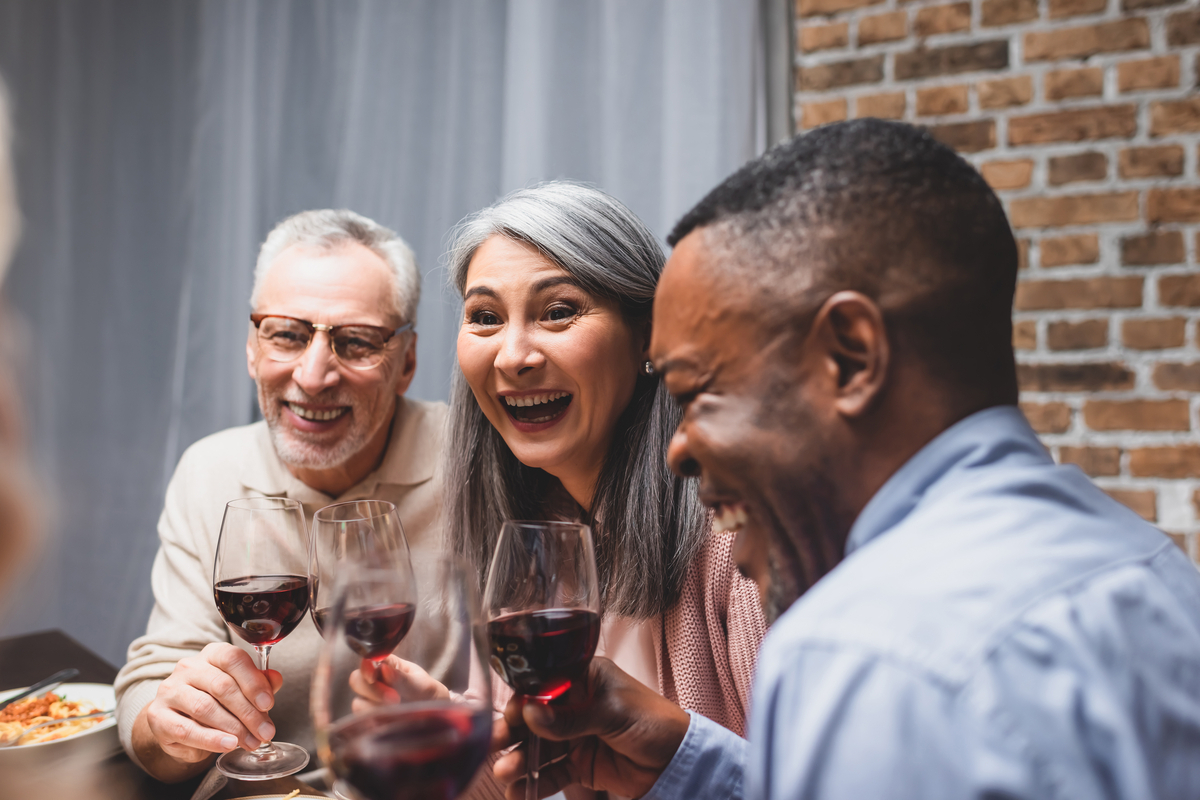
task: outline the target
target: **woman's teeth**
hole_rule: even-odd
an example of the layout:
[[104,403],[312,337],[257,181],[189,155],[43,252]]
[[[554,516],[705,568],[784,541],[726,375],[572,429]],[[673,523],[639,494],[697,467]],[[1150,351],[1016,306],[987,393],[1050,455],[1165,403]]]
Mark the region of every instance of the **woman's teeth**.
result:
[[513,407],[527,407],[551,402],[570,395],[566,392],[553,392],[545,394],[522,396],[524,397],[506,396],[503,398],[506,404]]
[[717,532],[726,532],[740,530],[748,521],[748,515],[744,506],[740,504],[732,505],[723,504],[714,509],[713,530]]
[[330,410],[322,410],[308,409],[293,403],[288,403],[290,410],[298,416],[304,419],[312,421],[328,421],[339,417],[345,413],[348,409],[344,407]]

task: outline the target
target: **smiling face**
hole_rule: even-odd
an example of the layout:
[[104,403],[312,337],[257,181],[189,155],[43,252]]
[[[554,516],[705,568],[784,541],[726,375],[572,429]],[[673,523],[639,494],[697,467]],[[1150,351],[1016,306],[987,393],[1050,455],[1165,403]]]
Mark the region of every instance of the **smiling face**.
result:
[[[279,363],[262,354],[253,325],[246,344],[249,372],[257,382],[260,405],[278,455],[308,485],[336,495],[373,469],[386,446],[386,440],[397,397],[406,391],[415,370],[415,334],[401,334],[389,343],[383,363],[369,370],[354,370],[340,364],[333,355],[327,333],[317,332],[307,350],[293,362]],[[359,243],[346,243],[326,252],[297,245],[284,250],[264,276],[255,312],[288,316],[324,325],[363,324],[395,329],[402,323],[393,306],[393,275],[380,257]]]
[[464,291],[464,316],[457,343],[458,363],[484,414],[523,464],[544,470],[558,478],[575,500],[587,509],[618,419],[633,397],[639,366],[645,359],[645,336],[632,331],[616,302],[591,296],[565,271],[528,245],[495,235],[479,247],[470,261]]
[[752,290],[717,278],[711,265],[718,257],[704,245],[704,228],[685,236],[670,257],[656,294],[651,357],[669,392],[681,406],[684,415],[668,450],[668,461],[677,473],[700,478],[700,499],[715,512],[714,528],[739,531],[733,554],[740,569],[757,582],[768,616],[773,619],[840,559],[840,552],[823,544],[822,532],[839,524],[828,462],[836,452],[838,423],[823,395],[822,366],[794,332],[766,330]]

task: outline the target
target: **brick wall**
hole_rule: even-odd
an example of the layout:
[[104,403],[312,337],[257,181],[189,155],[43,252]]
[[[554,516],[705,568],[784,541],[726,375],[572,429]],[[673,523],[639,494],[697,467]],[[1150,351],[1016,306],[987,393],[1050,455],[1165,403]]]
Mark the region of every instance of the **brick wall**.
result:
[[1057,459],[1078,464],[1104,489],[1165,530],[1196,559],[1200,553],[1200,330],[1200,7],[1196,0],[829,0],[796,0],[796,117],[802,128],[854,117],[874,116],[920,123],[972,160],[1004,201],[1023,252],[1014,319],[1023,409]]

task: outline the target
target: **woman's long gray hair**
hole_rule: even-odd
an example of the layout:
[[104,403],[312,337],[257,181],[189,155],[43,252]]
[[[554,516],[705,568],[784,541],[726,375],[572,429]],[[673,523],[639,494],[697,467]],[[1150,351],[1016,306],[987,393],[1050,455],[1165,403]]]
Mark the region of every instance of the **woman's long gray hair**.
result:
[[[587,521],[592,525],[602,600],[606,610],[642,619],[663,613],[677,602],[689,565],[702,547],[709,526],[694,483],[674,476],[666,465],[666,448],[679,420],[679,411],[656,378],[640,374],[631,403],[618,419]],[[597,189],[565,182],[551,182],[513,193],[463,221],[456,229],[449,264],[451,280],[462,296],[472,255],[487,239],[498,235],[531,245],[596,296],[616,300],[633,330],[648,329],[655,288],[666,259],[652,233],[622,204]],[[547,518],[546,500],[557,484],[546,472],[521,464],[482,412],[460,369],[454,371],[451,395],[450,428],[444,459],[446,531],[451,548],[475,564],[481,585],[503,520]]]

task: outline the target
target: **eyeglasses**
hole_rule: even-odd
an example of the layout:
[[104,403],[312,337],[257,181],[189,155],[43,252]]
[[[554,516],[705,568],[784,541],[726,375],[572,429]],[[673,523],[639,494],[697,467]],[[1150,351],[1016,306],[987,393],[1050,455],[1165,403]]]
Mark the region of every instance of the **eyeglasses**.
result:
[[344,325],[330,326],[279,315],[252,314],[249,319],[255,325],[260,346],[267,357],[276,362],[287,363],[295,360],[305,353],[317,331],[327,333],[332,351],[339,362],[353,370],[366,370],[376,367],[383,361],[388,345],[396,335],[412,330],[413,326],[409,323],[395,329],[366,325]]

